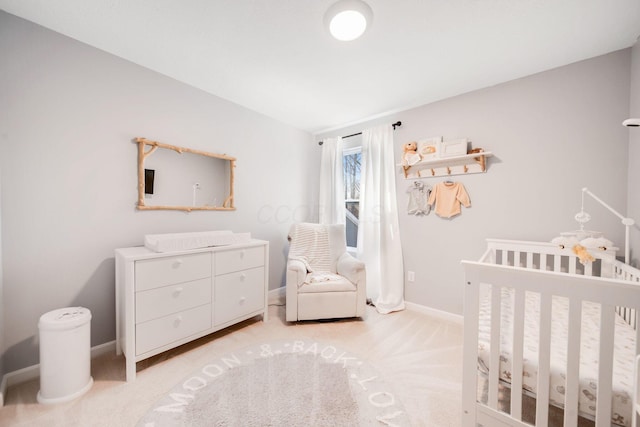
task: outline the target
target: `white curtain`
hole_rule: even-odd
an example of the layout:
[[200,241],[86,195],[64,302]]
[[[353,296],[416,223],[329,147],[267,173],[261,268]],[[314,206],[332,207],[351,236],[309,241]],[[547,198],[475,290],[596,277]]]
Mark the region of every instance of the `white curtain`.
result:
[[372,299],[378,312],[383,314],[404,309],[404,273],[402,251],[400,237],[396,195],[393,134],[392,125],[384,125],[363,131],[359,222],[358,233],[358,257],[366,264],[367,297]]
[[320,170],[319,209],[319,224],[345,224],[345,205],[343,175],[343,158],[342,137],[323,139]]

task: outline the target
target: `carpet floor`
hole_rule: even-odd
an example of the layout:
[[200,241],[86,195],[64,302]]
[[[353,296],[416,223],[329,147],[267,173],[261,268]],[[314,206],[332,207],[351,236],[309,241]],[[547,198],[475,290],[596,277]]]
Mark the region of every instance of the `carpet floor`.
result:
[[314,426],[318,427],[383,425],[410,426],[410,421],[392,386],[382,381],[379,373],[359,356],[343,350],[333,344],[314,341],[295,340],[270,342],[248,347],[212,360],[176,385],[150,409],[139,423],[138,427],[274,426],[301,427]]
[[[175,388],[211,362],[267,343],[284,342],[321,343],[348,352],[379,374],[379,381],[386,386],[406,418],[408,426],[455,427],[460,425],[462,339],[462,326],[411,310],[381,316],[370,306],[362,320],[347,319],[333,322],[300,322],[292,325],[284,320],[284,307],[274,305],[269,307],[269,321],[262,322],[260,316],[138,363],[136,380],[126,383],[124,357],[109,353],[92,360],[93,387],[84,396],[71,402],[57,405],[39,405],[35,399],[40,385],[37,379],[10,387],[7,392],[5,405],[0,411],[0,426],[136,426]],[[284,393],[287,386],[281,383],[273,390],[262,389],[261,394]],[[273,359],[271,368],[279,370],[279,359]],[[308,363],[311,370],[315,361],[299,360],[301,364]],[[251,370],[236,375],[251,377]],[[227,403],[236,411],[239,403]],[[254,368],[254,373],[268,367]],[[360,425],[368,425],[368,421],[359,421]],[[385,405],[389,400],[378,401]],[[386,425],[377,421],[374,425]]]

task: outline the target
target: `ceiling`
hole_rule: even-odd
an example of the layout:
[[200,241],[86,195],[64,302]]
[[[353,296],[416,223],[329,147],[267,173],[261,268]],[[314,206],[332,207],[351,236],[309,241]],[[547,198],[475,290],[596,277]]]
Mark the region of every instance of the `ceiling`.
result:
[[374,11],[373,25],[362,38],[351,42],[340,42],[331,38],[323,29],[323,14],[334,0],[1,0],[0,9],[23,18],[311,133],[320,133],[385,114],[406,109],[628,47],[633,45],[640,34],[640,0],[366,0]]

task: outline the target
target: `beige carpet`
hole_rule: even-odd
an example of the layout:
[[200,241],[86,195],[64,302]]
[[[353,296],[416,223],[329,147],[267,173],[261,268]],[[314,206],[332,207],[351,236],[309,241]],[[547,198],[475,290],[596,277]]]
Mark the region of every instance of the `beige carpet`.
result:
[[260,344],[240,350],[212,360],[179,383],[154,405],[137,425],[141,427],[202,426],[358,426],[381,425],[410,426],[408,416],[392,387],[384,382],[376,371],[358,355],[350,353],[333,344],[314,341],[295,340]]
[[332,323],[313,322],[287,323],[283,306],[270,306],[269,319],[266,323],[258,317],[138,363],[136,381],[125,382],[124,357],[109,353],[92,360],[91,372],[95,382],[87,394],[71,402],[51,406],[39,405],[35,400],[40,385],[36,379],[8,388],[5,405],[0,411],[0,426],[39,427],[68,427],[72,426],[111,427],[133,427],[175,386],[211,361],[246,348],[268,342],[300,340],[332,344],[360,357],[380,374],[383,382],[393,387],[396,399],[403,404],[412,426],[445,427],[460,427],[462,339],[462,326],[412,310],[382,315],[369,306],[363,320],[349,319]]

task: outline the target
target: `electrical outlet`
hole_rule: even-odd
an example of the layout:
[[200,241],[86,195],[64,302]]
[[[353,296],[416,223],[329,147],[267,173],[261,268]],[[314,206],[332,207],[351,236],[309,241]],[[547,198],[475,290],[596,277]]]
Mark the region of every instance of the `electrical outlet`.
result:
[[410,282],[414,282],[415,280],[415,272],[413,271],[408,271],[407,276],[407,280]]

